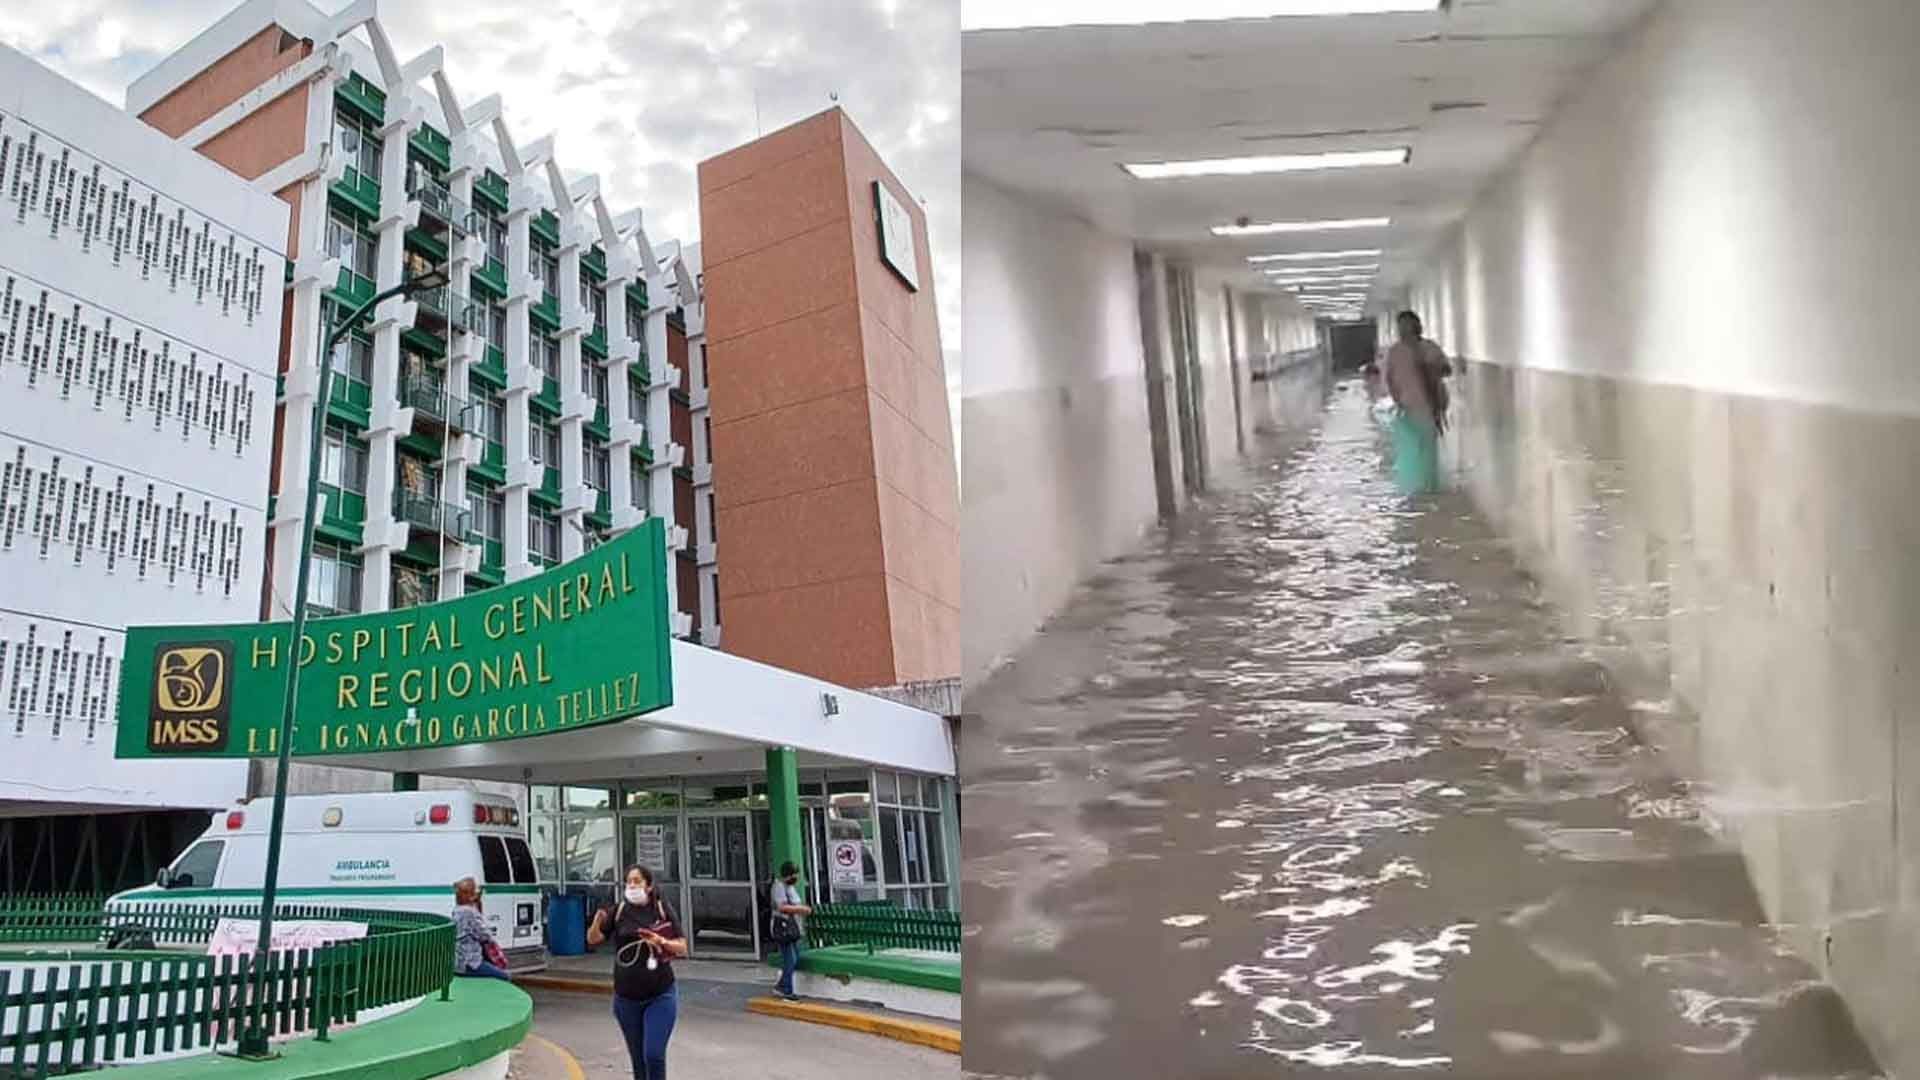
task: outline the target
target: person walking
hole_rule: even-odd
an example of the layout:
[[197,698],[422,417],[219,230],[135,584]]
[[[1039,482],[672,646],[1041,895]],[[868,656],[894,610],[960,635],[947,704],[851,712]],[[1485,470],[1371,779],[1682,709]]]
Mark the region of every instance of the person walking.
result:
[[793,1000],[797,997],[793,982],[804,937],[804,919],[813,913],[798,888],[798,869],[792,861],[784,861],[770,891],[772,911],[770,930],[772,939],[779,947],[781,959],[781,973],[776,985],[776,992],[784,999]]
[[481,906],[480,888],[474,878],[469,876],[456,881],[453,886],[455,903],[452,919],[456,933],[454,965],[456,975],[491,977],[505,980],[511,978],[505,968],[505,958],[485,921]]
[[610,939],[615,943],[613,1013],[628,1049],[635,1080],[667,1080],[666,1052],[677,1018],[677,995],[671,959],[687,955],[687,943],[670,908],[656,890],[652,870],[638,865],[628,868],[621,900],[612,910],[601,908],[587,931],[588,943],[596,946]]
[[1429,492],[1439,488],[1438,438],[1444,433],[1448,398],[1444,378],[1452,369],[1438,345],[1424,338],[1421,320],[1413,311],[1401,311],[1395,320],[1398,339],[1388,352],[1384,376],[1387,390],[1398,409],[1391,428],[1394,442],[1393,470],[1398,486],[1407,493]]

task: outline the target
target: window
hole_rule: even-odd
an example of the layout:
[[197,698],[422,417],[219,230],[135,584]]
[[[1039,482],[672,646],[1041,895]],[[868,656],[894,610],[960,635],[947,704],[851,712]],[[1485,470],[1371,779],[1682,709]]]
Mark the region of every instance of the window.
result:
[[646,419],[646,390],[636,381],[629,379],[627,400],[628,414],[630,419],[636,423],[644,423]]
[[487,304],[485,328],[487,344],[495,348],[504,350],[506,338],[506,313],[503,306],[491,302]]
[[718,576],[717,572],[710,577],[711,585],[713,620],[716,624],[721,623],[720,606],[720,591],[718,585]]
[[501,836],[477,836],[483,869],[484,884],[512,884],[512,872],[505,845]]
[[519,884],[536,884],[539,880],[534,862],[527,842],[519,837],[507,837],[505,841],[506,850],[512,869],[514,883]]
[[507,228],[505,222],[500,218],[488,215],[485,220],[484,228],[489,261],[504,264],[506,260],[507,240]]
[[371,280],[375,277],[375,262],[376,242],[374,238],[362,235],[351,220],[338,214],[331,214],[328,219],[326,238],[326,251],[329,256],[339,258],[343,266],[362,277]]
[[224,849],[224,841],[208,840],[197,843],[173,864],[173,879],[169,888],[211,888],[215,885],[216,874]]
[[642,462],[634,458],[630,463],[630,483],[632,504],[638,509],[643,517],[648,514],[648,488],[646,472]]
[[561,459],[558,430],[554,426],[544,423],[537,419],[529,418],[529,441],[531,458],[535,463],[555,468],[560,467]]
[[362,128],[356,120],[336,112],[334,137],[338,146],[349,162],[363,177],[377,182],[380,177],[380,160],[382,144],[379,138]]
[[717,542],[717,508],[713,492],[710,488],[706,495],[708,515],[709,535],[709,541]]
[[608,381],[606,369],[590,360],[582,359],[580,367],[581,389],[595,400],[596,406],[603,407],[607,406]]
[[559,290],[558,281],[558,260],[552,248],[536,240],[533,251],[535,269],[543,284],[545,296],[552,298],[557,302]]
[[504,497],[499,493],[470,485],[468,493],[469,508],[473,516],[474,527],[488,540],[502,543],[504,535]]
[[593,332],[604,334],[606,329],[606,303],[605,290],[603,286],[583,277],[580,288],[580,292],[582,307],[592,314]]
[[367,446],[349,434],[345,428],[330,423],[323,436],[320,483],[360,494],[365,494],[367,474]]
[[901,864],[901,811],[890,808],[884,808],[880,811],[882,860],[885,882],[890,885],[903,883],[903,868]]
[[331,612],[358,612],[360,605],[362,567],[356,562],[348,562],[344,551],[331,545],[316,544],[313,551],[307,599],[310,604]]
[[497,395],[489,393],[478,397],[474,400],[476,429],[488,442],[504,445],[504,406]]
[[624,301],[625,320],[628,336],[633,340],[644,345],[645,337],[644,312],[639,304],[628,296]]
[[557,379],[559,353],[557,341],[543,335],[535,334],[532,340],[531,358],[534,366],[550,379]]
[[711,465],[713,459],[712,427],[710,414],[702,415],[704,451],[704,462]]
[[606,444],[592,439],[583,439],[586,479],[586,483],[597,491],[602,492],[610,490],[610,456]]
[[373,366],[373,347],[371,341],[354,335],[350,335],[338,345],[335,357],[334,372],[363,385],[371,385]]
[[556,854],[558,819],[545,815],[529,815],[529,845],[534,861],[538,879],[543,882],[556,882],[560,880],[560,865]]
[[529,548],[533,554],[549,561],[557,561],[560,557],[560,523],[556,517],[537,510],[529,509]]

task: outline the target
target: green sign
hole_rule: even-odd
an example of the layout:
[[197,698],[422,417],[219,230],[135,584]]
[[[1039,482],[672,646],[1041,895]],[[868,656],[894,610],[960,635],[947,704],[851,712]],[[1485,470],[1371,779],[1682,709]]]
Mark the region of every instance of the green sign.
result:
[[[672,704],[663,521],[652,519],[575,560],[515,583],[440,603],[377,613],[308,620],[299,651],[301,669],[292,753],[299,756],[423,749],[542,735],[611,722]],[[125,637],[116,756],[122,758],[189,756],[238,757],[276,755],[292,635],[291,622],[128,628]]]

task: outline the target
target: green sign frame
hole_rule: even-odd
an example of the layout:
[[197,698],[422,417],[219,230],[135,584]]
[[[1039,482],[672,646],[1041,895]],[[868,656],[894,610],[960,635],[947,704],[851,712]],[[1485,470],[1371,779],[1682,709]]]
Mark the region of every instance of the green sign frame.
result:
[[[298,757],[418,750],[545,735],[618,721],[673,704],[664,521],[654,518],[565,564],[507,585],[443,602],[375,613],[309,620],[302,640],[300,681],[291,753]],[[289,657],[293,655],[291,622],[129,627],[125,636],[118,709],[116,758],[253,757],[277,755]]]

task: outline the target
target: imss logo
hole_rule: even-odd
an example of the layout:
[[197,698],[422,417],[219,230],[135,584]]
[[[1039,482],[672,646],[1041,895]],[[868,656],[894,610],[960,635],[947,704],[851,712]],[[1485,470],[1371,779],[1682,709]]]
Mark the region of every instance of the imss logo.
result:
[[164,645],[155,651],[154,686],[150,709],[148,745],[149,751],[216,751],[224,749],[228,739],[231,705],[232,643],[221,641]]

